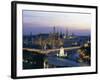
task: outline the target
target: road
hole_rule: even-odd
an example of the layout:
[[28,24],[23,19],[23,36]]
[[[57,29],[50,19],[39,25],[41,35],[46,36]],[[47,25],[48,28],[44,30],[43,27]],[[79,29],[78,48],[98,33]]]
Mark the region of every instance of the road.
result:
[[[33,52],[37,52],[39,54],[47,54],[51,52],[60,51],[60,47],[59,49],[49,49],[45,50],[37,49],[27,48],[23,48],[23,50]],[[74,47],[68,47],[63,49],[67,51],[69,50],[78,49],[80,48],[80,46],[76,46]]]

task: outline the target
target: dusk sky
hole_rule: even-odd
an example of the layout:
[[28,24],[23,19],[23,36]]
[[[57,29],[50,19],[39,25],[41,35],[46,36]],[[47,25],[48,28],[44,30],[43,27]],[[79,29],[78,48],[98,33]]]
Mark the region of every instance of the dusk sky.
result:
[[61,31],[65,33],[66,29],[68,29],[70,33],[73,33],[77,35],[90,35],[91,27],[91,14],[81,13],[82,14],[78,13],[73,13],[67,12],[69,13],[65,12],[67,13],[59,12],[53,12],[39,11],[35,11],[23,10],[23,15],[22,13],[23,21],[23,34],[25,35],[29,35],[32,31],[32,34],[45,33],[52,32],[53,30],[54,25],[56,29],[56,31],[60,31],[59,32]]

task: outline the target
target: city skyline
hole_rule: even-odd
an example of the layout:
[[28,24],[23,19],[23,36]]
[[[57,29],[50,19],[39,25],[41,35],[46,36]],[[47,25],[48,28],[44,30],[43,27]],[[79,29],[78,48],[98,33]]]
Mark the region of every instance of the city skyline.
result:
[[53,12],[37,11],[31,11],[23,10],[23,15],[22,13],[23,19],[23,34],[25,35],[29,35],[31,31],[33,35],[35,35],[41,33],[48,33],[53,31],[53,28],[55,25],[56,31],[65,33],[67,29],[68,29],[70,33],[74,33],[76,35],[90,35],[91,26],[90,22],[91,24],[91,14],[77,13],[67,13]]

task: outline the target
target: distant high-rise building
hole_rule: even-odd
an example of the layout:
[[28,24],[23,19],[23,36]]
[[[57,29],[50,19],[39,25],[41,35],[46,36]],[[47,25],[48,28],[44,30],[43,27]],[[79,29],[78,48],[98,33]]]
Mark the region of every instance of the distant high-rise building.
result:
[[69,35],[68,30],[67,28],[66,30],[66,36],[68,36]]
[[32,32],[30,32],[30,39],[29,40],[31,45],[33,41],[32,42],[33,38],[32,40]]
[[55,25],[53,28],[53,32],[55,35],[56,30]]
[[32,36],[32,32],[30,32],[30,36]]

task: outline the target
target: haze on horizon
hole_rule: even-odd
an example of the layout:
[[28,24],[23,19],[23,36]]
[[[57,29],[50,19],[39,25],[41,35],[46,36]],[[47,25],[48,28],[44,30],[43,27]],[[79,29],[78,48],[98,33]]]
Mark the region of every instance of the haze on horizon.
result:
[[56,31],[65,33],[67,29],[72,33],[73,33],[77,35],[90,35],[91,31],[90,33],[91,29],[91,14],[77,13],[71,13],[67,12],[69,13],[65,12],[67,13],[59,12],[51,12],[41,11],[37,11],[23,10],[22,16],[23,20],[22,23],[23,21],[23,35],[29,35],[32,31],[32,35],[33,33],[34,35],[40,33],[48,33],[53,31],[53,28],[55,25]]

